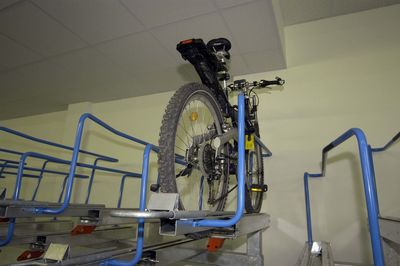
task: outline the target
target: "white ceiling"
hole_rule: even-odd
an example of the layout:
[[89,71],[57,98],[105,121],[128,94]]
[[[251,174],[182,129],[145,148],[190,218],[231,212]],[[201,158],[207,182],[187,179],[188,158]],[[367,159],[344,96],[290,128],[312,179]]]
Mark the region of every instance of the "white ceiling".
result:
[[400,3],[400,0],[280,0],[284,23],[286,26],[306,22],[320,19],[330,17],[352,13],[386,6]]
[[[277,8],[275,0],[123,0],[0,0],[0,120],[54,111],[65,110],[68,104],[86,101],[97,102],[174,90],[184,83],[198,79],[191,66],[185,63],[175,49],[177,43],[181,40],[195,37],[207,40],[218,37],[226,37],[232,41],[232,51],[231,74],[237,75],[285,68],[285,55],[279,33],[284,25],[278,24],[276,17],[282,16],[285,25],[289,25],[400,2],[391,0],[282,0]],[[275,14],[280,8],[283,14]]]

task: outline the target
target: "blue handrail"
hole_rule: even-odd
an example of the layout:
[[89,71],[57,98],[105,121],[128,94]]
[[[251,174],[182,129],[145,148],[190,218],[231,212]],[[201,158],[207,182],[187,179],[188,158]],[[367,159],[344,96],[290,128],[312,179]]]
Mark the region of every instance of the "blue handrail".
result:
[[39,187],[41,183],[45,169],[47,165],[47,164],[51,161],[47,160],[42,164],[42,166],[39,179],[38,180],[36,187],[32,196],[32,201],[35,201]]
[[[138,229],[136,247],[136,251],[135,255],[132,260],[128,261],[118,260],[114,259],[105,261],[100,265],[106,266],[110,265],[119,266],[129,266],[136,265],[140,260],[142,256],[143,249],[144,243],[144,218],[139,218],[138,221]],[[148,178],[150,152],[155,148],[152,144],[147,144],[145,148],[143,156],[142,170],[141,185],[140,196],[139,211],[145,211],[146,207],[146,197]]]
[[[89,181],[87,196],[85,202],[87,204],[89,200],[90,195],[94,178],[95,170],[99,170],[126,175],[132,177],[136,177],[140,176],[138,173],[125,171],[113,168],[98,166],[97,162],[101,160],[109,161],[108,159],[100,158],[96,158],[94,164],[77,163],[77,166],[85,168],[90,168],[92,169]],[[26,170],[35,171],[39,171],[42,173],[41,176],[45,173],[61,174],[64,175],[68,173],[51,170],[45,169],[48,163],[44,162],[41,170],[35,168],[29,167],[25,167]],[[0,148],[0,152],[2,152],[21,156],[23,153],[19,151],[10,150],[8,149]],[[41,178],[40,178],[36,187],[32,200],[36,199],[36,194],[38,189],[41,182]],[[69,165],[70,163],[69,161],[64,160],[60,161],[56,162],[60,164],[65,164]],[[89,176],[77,174],[75,176],[79,178],[86,178]],[[16,166],[6,166],[12,168],[19,168]],[[62,197],[62,193],[59,198],[60,200]],[[1,174],[2,168],[0,168],[0,172]],[[0,167],[3,166],[0,163]],[[18,164],[19,162],[14,161]],[[63,185],[64,190],[65,185]]]
[[381,152],[387,150],[389,148],[396,142],[400,139],[400,132],[398,132],[394,137],[383,146],[382,147],[372,148],[371,149],[372,152]]
[[[72,147],[53,142],[35,137],[26,134],[3,126],[0,126],[0,131],[1,131],[30,140],[39,143],[63,149],[72,151],[73,149]],[[79,150],[80,153],[89,155],[102,158],[105,160],[112,162],[116,162],[119,160],[118,159],[111,157],[91,152],[84,150]]]
[[308,178],[317,178],[325,176],[326,168],[327,153],[354,135],[357,140],[362,172],[364,191],[368,214],[368,218],[374,263],[377,266],[383,266],[384,264],[382,245],[380,239],[380,231],[378,218],[379,216],[378,202],[377,200],[375,180],[374,171],[371,153],[371,150],[367,142],[365,135],[361,129],[355,128],[351,128],[328,145],[322,149],[322,160],[321,173],[311,174],[307,172],[304,175],[304,182],[305,198],[307,222],[308,242],[311,245],[313,241],[312,232],[311,216],[310,201],[308,185]]
[[[26,160],[30,157],[44,159],[58,162],[63,160],[53,157],[33,152],[28,152],[23,154],[22,154],[21,158],[20,163],[18,166],[18,169],[16,181],[14,192],[12,198],[14,200],[18,200],[22,181],[22,177],[24,176],[24,168],[26,164]],[[12,239],[14,233],[15,225],[15,218],[11,218],[9,222],[8,227],[6,238],[2,240],[0,240],[0,246],[3,246],[8,244]]]
[[[135,174],[137,173],[129,172],[113,168],[105,167],[100,166],[96,165],[89,164],[77,162],[76,165],[77,166],[85,168],[94,169],[110,172],[121,174]],[[0,148],[0,152],[3,152],[21,156],[21,155],[25,154],[22,152]],[[63,160],[59,159],[62,161],[57,161],[57,163],[64,164],[68,164],[68,165],[72,162],[65,160]],[[100,159],[104,161],[104,160],[108,161],[110,160],[102,158]]]
[[[37,172],[41,172],[53,174],[60,175],[64,175],[68,173],[64,172],[63,172],[55,170],[43,169],[43,170],[39,168],[29,167],[24,166],[24,169],[28,171]],[[0,164],[0,167],[4,166],[6,170],[6,168],[14,169],[18,169],[19,166],[18,165]],[[76,177],[84,178],[88,178],[88,176],[87,175],[77,174]]]
[[[373,153],[376,153],[385,151],[388,149],[397,142],[400,138],[400,132],[398,132],[392,139],[387,142],[384,146],[380,147],[372,148],[370,145],[369,147],[370,155],[370,159],[373,163]],[[375,195],[377,203],[378,211],[378,215],[380,216],[379,202],[379,198],[377,194],[377,189],[376,189],[375,190]],[[375,176],[373,176],[373,181],[375,185],[375,188],[376,188],[376,184]],[[372,167],[374,167],[374,164],[372,164]]]
[[[139,144],[146,145],[151,145],[152,149],[157,153],[160,149],[156,146],[154,146],[149,143],[124,133],[113,128],[104,122],[93,115],[88,113],[85,113],[80,117],[76,133],[73,151],[70,167],[69,175],[67,181],[66,194],[63,203],[61,207],[56,209],[48,208],[36,208],[36,212],[46,214],[59,214],[63,212],[68,206],[70,201],[71,196],[72,188],[76,167],[84,164],[77,162],[81,144],[85,121],[88,119],[99,125],[107,130],[112,133],[118,136],[132,141]],[[185,164],[187,163],[180,158],[176,158],[175,161],[181,164]],[[125,174],[130,172],[122,171],[115,171],[113,172]],[[104,167],[97,166],[97,169],[104,169]],[[91,169],[94,166],[90,166]]]
[[139,174],[135,175],[137,176],[125,175],[123,175],[121,180],[120,187],[120,194],[118,199],[117,208],[120,208],[122,203],[122,199],[125,185],[125,182],[126,178],[130,177],[131,178],[139,178],[143,176]]

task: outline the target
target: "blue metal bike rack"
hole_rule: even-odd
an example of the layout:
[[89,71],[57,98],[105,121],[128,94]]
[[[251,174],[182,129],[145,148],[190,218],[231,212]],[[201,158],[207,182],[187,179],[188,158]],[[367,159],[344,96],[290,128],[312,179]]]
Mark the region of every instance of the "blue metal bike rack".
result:
[[120,208],[122,203],[122,199],[125,185],[126,178],[140,178],[143,176],[140,174],[134,175],[130,175],[126,174],[124,175],[123,175],[121,180],[120,187],[120,194],[118,199],[117,208]]
[[[55,147],[67,150],[73,151],[73,147],[68,146],[57,143],[32,136],[12,129],[2,126],[0,126],[0,131],[2,131],[12,135],[20,137],[28,140],[46,145]],[[113,161],[119,161],[115,158],[91,152],[84,150],[79,150],[80,153],[97,157],[103,158],[104,160]]]
[[[48,163],[53,162],[50,160],[45,160],[41,168],[31,167],[27,167],[25,162],[23,169],[29,171],[35,172],[39,172],[39,174],[37,175],[33,175],[25,174],[24,172],[23,176],[28,177],[35,178],[39,179],[34,191],[32,198],[32,202],[36,199],[37,193],[38,190],[42,180],[44,174],[46,173],[58,175],[67,175],[68,173],[55,170],[46,169]],[[4,161],[4,163],[0,165],[0,176],[3,172],[5,173],[17,176],[19,172],[15,173],[9,172],[5,172],[5,169],[9,168],[12,169],[18,169],[19,161],[15,161],[6,159],[0,159],[0,161]],[[18,151],[0,148],[0,152],[5,153],[21,156],[25,153],[23,153]],[[76,177],[78,178],[82,178],[84,179],[89,177],[87,175],[77,174]]]
[[[144,244],[144,224],[145,222],[143,218],[138,218],[138,228],[136,248],[136,252],[132,260],[128,261],[118,260],[113,259],[104,261],[101,265],[107,266],[109,265],[122,266],[126,266],[135,265],[141,260]],[[147,144],[144,151],[143,158],[142,169],[141,184],[139,210],[143,212],[146,208],[146,200],[149,166],[150,152],[155,148],[152,144]]]
[[226,220],[209,220],[205,219],[191,222],[193,227],[229,227],[234,225],[239,222],[244,212],[245,182],[245,144],[244,146],[245,138],[245,109],[244,96],[241,92],[238,97],[238,161],[237,174],[238,178],[237,197],[237,208],[234,216]]
[[[85,202],[89,201],[92,184],[95,173],[95,170],[108,171],[123,174],[120,186],[120,196],[118,200],[118,208],[120,207],[126,178],[130,177],[141,178],[141,186],[139,208],[142,213],[146,208],[146,194],[148,179],[149,160],[151,151],[158,153],[159,149],[157,146],[126,134],[113,128],[93,115],[86,113],[81,116],[77,127],[74,145],[72,149],[72,156],[71,160],[66,160],[47,155],[34,152],[18,153],[13,153],[21,156],[20,161],[15,163],[14,168],[18,168],[17,177],[13,198],[14,200],[18,199],[24,174],[24,169],[28,170],[32,168],[26,166],[27,159],[31,157],[45,160],[41,169],[37,169],[41,173],[52,170],[47,169],[47,163],[51,162],[69,165],[70,169],[65,180],[65,194],[63,202],[59,208],[55,208],[37,207],[29,210],[37,214],[47,214],[54,215],[61,214],[68,207],[70,202],[74,178],[78,176],[75,173],[77,167],[83,167],[92,169],[89,181],[88,192]],[[98,166],[96,162],[103,160],[111,162],[117,160],[111,157],[103,156],[85,151],[86,154],[98,156],[92,165],[78,162],[78,155],[83,151],[80,149],[85,121],[89,119],[113,134],[123,138],[145,146],[142,165],[142,172],[141,174],[110,168]],[[194,227],[230,227],[236,224],[241,218],[244,212],[245,176],[245,151],[244,147],[245,137],[245,112],[244,95],[239,93],[238,100],[238,170],[237,209],[233,217],[223,220],[187,220]],[[136,252],[134,257],[131,261],[111,260],[104,261],[102,265],[134,265],[140,261],[142,254],[144,243],[144,218],[139,218]],[[15,218],[11,218],[10,221],[6,240],[0,242],[0,245],[4,245],[10,241],[13,234],[15,223]],[[255,138],[256,144],[260,146],[264,152],[263,157],[270,157],[272,154],[259,138]],[[175,162],[179,164],[186,165],[183,156],[175,156]],[[23,135],[24,138],[37,141],[38,139],[27,135]],[[15,131],[6,129],[0,127],[1,130],[15,134]],[[46,140],[40,140],[41,143],[48,144]]]
[[[245,188],[245,101],[244,103],[245,98],[242,92],[238,97],[238,161],[237,174],[238,178],[237,197],[237,208],[235,212],[235,215],[228,219],[224,220],[206,219],[194,221],[191,222],[193,227],[230,227],[238,223],[242,216],[244,212]],[[265,154],[263,157],[267,157],[272,156],[272,152],[263,144],[259,138],[255,136],[255,142],[264,150]]]
[[[87,119],[91,120],[95,123],[104,128],[115,135],[121,137],[139,144],[146,145],[152,144],[144,141],[124,133],[113,128],[104,122],[93,115],[88,113],[85,113],[80,117],[76,133],[75,140],[68,179],[67,178],[67,183],[66,192],[63,203],[61,207],[57,209],[47,208],[36,208],[36,213],[49,214],[59,214],[63,212],[68,206],[70,201],[74,177],[77,166],[83,166],[93,168],[93,166],[77,162],[80,149],[84,127],[85,122]],[[124,174],[131,173],[124,171],[114,169],[112,172]],[[181,164],[187,164],[180,158],[176,158],[175,161]],[[157,152],[159,151],[159,147],[151,145],[152,149]],[[102,167],[96,166],[96,169],[104,170],[109,168]]]
[[[368,219],[370,230],[370,236],[374,261],[374,265],[379,266],[383,266],[384,262],[382,246],[380,239],[380,231],[378,218],[379,216],[379,208],[376,189],[375,175],[372,157],[372,151],[374,151],[368,144],[365,135],[361,129],[356,128],[352,128],[340,136],[335,140],[322,149],[322,160],[321,173],[312,174],[308,172],[304,173],[304,186],[307,223],[308,242],[310,246],[313,241],[311,215],[309,190],[308,185],[308,178],[319,178],[325,176],[327,155],[328,152],[342,143],[354,135],[357,140],[362,172],[364,191],[368,214]],[[400,132],[392,140],[389,145],[382,148],[376,148],[375,151],[382,151],[390,146],[400,137]]]

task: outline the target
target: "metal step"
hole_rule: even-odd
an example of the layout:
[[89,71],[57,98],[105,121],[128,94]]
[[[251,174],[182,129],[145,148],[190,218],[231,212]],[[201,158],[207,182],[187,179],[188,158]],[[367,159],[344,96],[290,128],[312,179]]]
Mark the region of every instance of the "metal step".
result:
[[[363,263],[345,262],[334,261],[333,256],[332,250],[329,242],[313,242],[312,247],[306,242],[303,250],[298,259],[296,266],[373,266],[368,264]],[[387,265],[393,265],[392,263]]]
[[379,217],[380,228],[385,264],[388,265],[400,265],[400,219],[395,217]]
[[330,243],[326,242],[313,242],[311,246],[307,243],[305,243],[303,250],[298,259],[296,266],[334,266],[335,264],[333,260],[333,256],[331,248]]

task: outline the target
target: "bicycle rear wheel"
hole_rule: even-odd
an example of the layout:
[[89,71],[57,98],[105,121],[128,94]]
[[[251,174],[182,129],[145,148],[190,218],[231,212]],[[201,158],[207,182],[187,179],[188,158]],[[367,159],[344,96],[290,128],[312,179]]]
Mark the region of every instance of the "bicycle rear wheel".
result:
[[[180,210],[201,210],[222,211],[225,204],[228,187],[229,167],[229,159],[216,159],[215,152],[211,145],[212,138],[222,133],[223,116],[219,105],[211,91],[203,84],[191,83],[180,88],[170,100],[165,112],[160,130],[159,145],[160,149],[158,161],[161,193],[179,193],[180,199]],[[175,155],[185,160],[185,166],[175,164]]]

